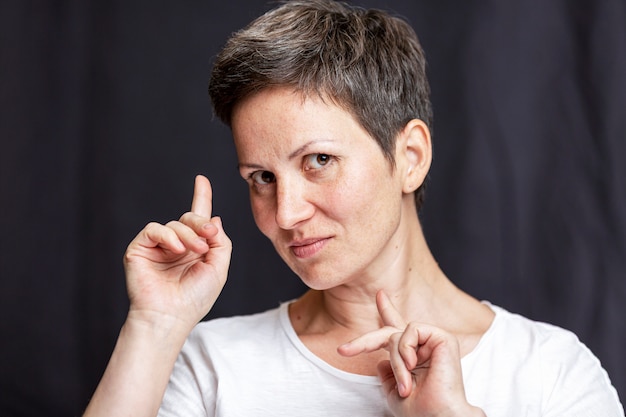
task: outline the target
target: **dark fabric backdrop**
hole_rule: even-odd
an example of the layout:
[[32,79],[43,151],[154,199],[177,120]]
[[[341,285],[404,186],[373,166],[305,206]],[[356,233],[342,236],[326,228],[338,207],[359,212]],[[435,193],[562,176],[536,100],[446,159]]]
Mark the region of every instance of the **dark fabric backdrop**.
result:
[[[103,371],[128,307],[121,261],[125,246],[147,221],[176,219],[190,204],[194,174],[205,173],[214,181],[215,207],[235,244],[230,280],[210,317],[261,311],[299,294],[303,288],[256,229],[250,214],[245,183],[239,179],[229,131],[212,118],[206,89],[211,60],[229,34],[269,7],[262,1],[69,0],[39,1],[4,0],[0,6],[0,416],[79,416]],[[623,0],[396,1],[372,0],[360,4],[393,10],[409,19],[420,36],[428,56],[435,112],[435,157],[423,219],[427,237],[445,272],[462,288],[476,296],[539,320],[548,321],[573,330],[599,356],[624,400],[626,393],[626,174],[626,6]]]

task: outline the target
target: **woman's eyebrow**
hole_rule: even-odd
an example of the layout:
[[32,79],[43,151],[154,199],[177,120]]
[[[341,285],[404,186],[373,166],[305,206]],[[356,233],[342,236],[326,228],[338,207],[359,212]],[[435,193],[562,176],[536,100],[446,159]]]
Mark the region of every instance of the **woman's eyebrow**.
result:
[[[322,139],[320,140],[312,140],[306,143],[295,150],[288,155],[288,159],[291,160],[299,156],[304,153],[309,149],[311,145],[318,143],[325,142],[333,142],[329,139]],[[239,170],[243,168],[248,169],[264,169],[264,167],[258,164],[254,163],[247,163],[243,162],[237,164]]]
[[251,163],[238,163],[237,166],[239,170],[243,168],[250,169],[263,169],[263,167],[257,164]]
[[326,142],[332,142],[332,140],[328,139],[323,139],[319,140],[312,140],[306,143],[291,153],[288,157],[290,160],[297,157],[303,153],[307,151],[307,150],[311,145],[315,143]]

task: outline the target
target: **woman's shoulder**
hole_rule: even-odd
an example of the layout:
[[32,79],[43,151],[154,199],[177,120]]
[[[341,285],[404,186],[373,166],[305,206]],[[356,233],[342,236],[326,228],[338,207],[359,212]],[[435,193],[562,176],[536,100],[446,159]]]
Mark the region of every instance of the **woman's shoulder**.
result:
[[237,348],[238,344],[245,344],[248,350],[252,343],[262,346],[277,338],[280,333],[284,333],[281,323],[281,315],[285,314],[287,303],[283,303],[276,307],[265,311],[252,314],[215,318],[198,323],[192,331],[185,344],[184,350],[204,350],[210,348],[217,349],[227,345],[231,350]]
[[213,329],[234,327],[246,327],[262,325],[268,323],[270,323],[277,318],[284,304],[281,304],[277,306],[264,311],[248,314],[230,316],[214,318],[202,321],[194,328],[194,332],[200,332]]
[[[518,394],[517,401],[533,399],[544,410],[560,410],[562,416],[573,410],[589,410],[600,405],[611,411],[600,415],[616,415],[613,411],[621,407],[615,390],[612,386],[608,375],[601,365],[600,361],[579,339],[573,332],[555,325],[530,319],[522,315],[510,312],[503,308],[487,303],[495,313],[495,318],[491,326],[474,350],[462,360],[464,375],[468,377],[467,388],[476,399],[484,395],[485,384],[492,384],[492,392],[507,390],[506,396],[510,401]],[[482,397],[480,401],[492,401]]]
[[511,312],[499,306],[485,302],[495,313],[495,319],[489,331],[494,333],[501,338],[517,343],[520,342],[516,339],[522,338],[528,342],[537,343],[569,343],[578,344],[580,339],[571,331],[550,323],[545,322],[532,319],[517,313]]
[[587,347],[582,343],[574,332],[550,323],[534,320],[522,315],[511,312],[501,307],[485,302],[494,311],[495,317],[492,324],[479,343],[474,352],[479,353],[484,349],[491,356],[497,351],[499,355],[505,353],[509,358],[516,357],[527,361],[530,357],[543,361],[567,361],[585,357],[589,359],[597,360]]

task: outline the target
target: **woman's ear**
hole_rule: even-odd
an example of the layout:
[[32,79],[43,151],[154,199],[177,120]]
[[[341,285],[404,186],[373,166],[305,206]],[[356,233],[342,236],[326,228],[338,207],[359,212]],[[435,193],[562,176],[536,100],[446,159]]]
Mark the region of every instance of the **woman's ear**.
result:
[[432,159],[432,148],[430,132],[427,126],[422,120],[417,119],[413,119],[408,122],[400,133],[397,144],[397,153],[398,169],[404,170],[403,185],[403,193],[411,193],[418,189],[424,181],[429,171]]

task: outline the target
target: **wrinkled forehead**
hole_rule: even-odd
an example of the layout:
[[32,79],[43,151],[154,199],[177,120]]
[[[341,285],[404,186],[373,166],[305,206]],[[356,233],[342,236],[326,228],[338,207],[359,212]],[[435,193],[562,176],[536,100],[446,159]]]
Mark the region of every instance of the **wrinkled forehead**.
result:
[[327,142],[331,140],[345,144],[350,143],[354,146],[362,146],[360,139],[375,142],[353,115],[334,103],[317,95],[304,95],[299,91],[289,87],[272,87],[249,95],[234,108],[231,119],[231,127],[236,149],[240,158],[250,159],[268,154],[278,154],[287,155],[307,143],[314,142]]

